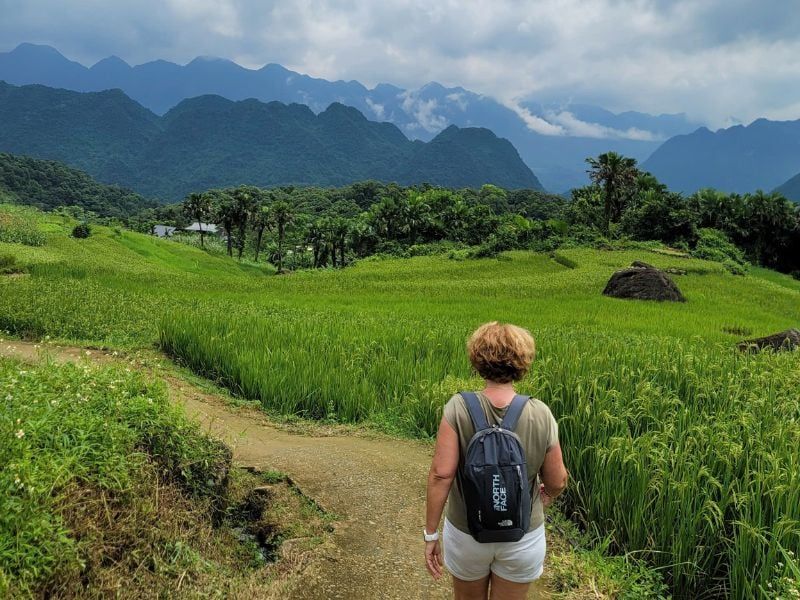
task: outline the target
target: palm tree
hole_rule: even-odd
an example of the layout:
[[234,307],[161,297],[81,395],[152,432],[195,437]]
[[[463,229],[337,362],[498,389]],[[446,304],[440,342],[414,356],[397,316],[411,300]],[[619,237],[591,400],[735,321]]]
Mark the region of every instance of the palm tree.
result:
[[282,250],[287,228],[295,219],[295,214],[292,206],[283,199],[273,201],[269,208],[270,212],[270,222],[277,232],[278,240],[278,273],[282,273],[283,250]]
[[234,220],[233,225],[238,228],[237,243],[238,260],[241,260],[245,245],[248,220],[253,212],[261,193],[259,189],[252,186],[239,186],[232,191],[232,196],[234,204],[233,212]]
[[588,173],[592,182],[603,189],[604,201],[604,213],[607,232],[610,228],[610,223],[619,221],[629,198],[635,192],[639,173],[635,159],[625,157],[615,152],[609,152],[600,155],[597,159],[588,157],[586,161],[590,166]]
[[259,198],[253,209],[251,216],[251,225],[256,235],[256,239],[254,253],[254,262],[258,262],[261,248],[264,231],[268,229],[270,225],[270,210],[269,205]]
[[341,217],[338,217],[333,220],[331,229],[332,243],[333,249],[334,267],[336,262],[336,249],[338,248],[340,253],[339,266],[344,268],[345,264],[345,254],[347,239],[350,232],[350,223],[345,219]]
[[230,193],[225,190],[213,190],[211,193],[214,219],[217,224],[222,226],[226,236],[227,254],[232,258],[232,249],[233,229],[238,217],[238,210],[237,205]]
[[431,207],[427,202],[425,196],[421,194],[410,194],[407,202],[406,219],[406,226],[408,233],[409,242],[412,244],[416,243],[420,235],[424,236],[429,232],[432,219],[431,216]]
[[197,193],[192,193],[183,201],[183,209],[184,213],[199,224],[199,228],[201,247],[204,248],[204,238],[203,223],[210,220],[212,212],[212,199],[209,194]]
[[316,268],[320,266],[321,253],[324,240],[324,234],[323,229],[319,220],[309,223],[306,233],[305,239],[307,243],[311,245],[313,254],[313,267]]

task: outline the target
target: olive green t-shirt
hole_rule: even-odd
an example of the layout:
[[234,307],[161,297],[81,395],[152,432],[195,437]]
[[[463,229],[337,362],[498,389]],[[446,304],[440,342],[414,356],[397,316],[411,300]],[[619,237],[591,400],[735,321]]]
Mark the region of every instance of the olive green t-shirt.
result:
[[[547,450],[558,443],[558,425],[549,408],[539,400],[531,398],[525,407],[514,431],[519,437],[526,456],[528,476],[532,492],[532,510],[529,532],[544,524],[543,506],[540,498],[538,474],[543,463]],[[460,394],[455,394],[445,406],[443,416],[456,432],[459,439],[459,472],[463,467],[463,462],[469,442],[476,432],[464,400]],[[465,502],[457,477],[449,493],[446,516],[452,525],[465,533],[469,533]],[[500,424],[508,408],[495,408],[485,395],[479,392],[478,396],[489,424]]]

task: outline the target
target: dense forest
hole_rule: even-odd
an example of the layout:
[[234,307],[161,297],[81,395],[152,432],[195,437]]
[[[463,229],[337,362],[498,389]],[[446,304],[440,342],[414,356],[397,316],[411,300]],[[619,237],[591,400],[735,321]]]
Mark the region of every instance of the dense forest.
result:
[[70,168],[58,162],[0,153],[0,194],[13,201],[34,206],[43,210],[51,210],[61,206],[76,206],[102,217],[125,217],[146,208],[155,207],[157,203],[131,191],[115,186],[100,184],[84,172]]

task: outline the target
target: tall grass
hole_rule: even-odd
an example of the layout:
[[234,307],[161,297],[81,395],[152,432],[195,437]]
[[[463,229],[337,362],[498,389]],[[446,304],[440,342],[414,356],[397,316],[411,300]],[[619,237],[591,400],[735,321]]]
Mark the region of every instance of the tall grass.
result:
[[[617,551],[633,552],[664,569],[678,597],[756,598],[778,577],[792,575],[780,549],[800,552],[800,373],[796,355],[741,355],[727,345],[654,336],[613,334],[599,330],[548,328],[539,331],[540,356],[532,375],[520,387],[549,403],[560,421],[562,445],[574,480],[567,502],[576,519],[601,537],[610,536]],[[161,328],[162,346],[197,371],[218,380],[246,397],[260,399],[269,409],[316,418],[332,417],[347,421],[389,422],[413,434],[434,435],[445,398],[461,387],[472,385],[462,346],[468,329],[454,321],[408,319],[398,316],[390,320],[329,313],[278,313],[267,316],[244,313],[233,315],[166,317]]]

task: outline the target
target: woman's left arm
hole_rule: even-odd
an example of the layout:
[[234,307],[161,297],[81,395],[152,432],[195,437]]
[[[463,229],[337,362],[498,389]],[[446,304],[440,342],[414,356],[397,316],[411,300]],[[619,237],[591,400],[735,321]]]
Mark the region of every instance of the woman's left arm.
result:
[[[442,418],[437,436],[433,460],[428,478],[426,509],[426,532],[431,534],[437,530],[447,498],[457,472],[459,456],[459,445],[457,433],[446,419]],[[429,572],[437,580],[442,574],[441,547],[439,541],[426,543],[426,562]]]

